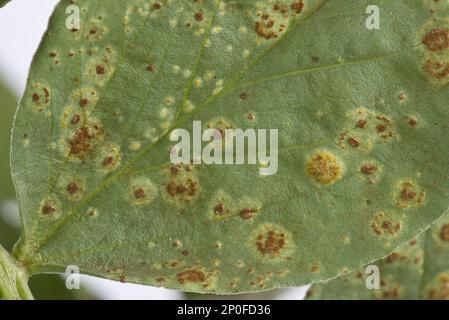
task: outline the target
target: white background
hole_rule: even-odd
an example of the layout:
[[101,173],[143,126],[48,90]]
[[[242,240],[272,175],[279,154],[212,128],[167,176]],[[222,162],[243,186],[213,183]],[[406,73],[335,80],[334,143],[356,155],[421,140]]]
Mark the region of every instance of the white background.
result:
[[[15,0],[0,11],[0,77],[11,89],[20,98],[25,87],[29,67],[34,53],[46,28],[48,19],[58,0]],[[161,289],[145,286],[126,284],[90,277],[82,276],[81,284],[101,299],[183,299],[183,295],[177,291]],[[276,299],[303,299],[306,288],[282,290]],[[14,200],[2,205],[9,207],[8,221],[18,226],[18,214]]]

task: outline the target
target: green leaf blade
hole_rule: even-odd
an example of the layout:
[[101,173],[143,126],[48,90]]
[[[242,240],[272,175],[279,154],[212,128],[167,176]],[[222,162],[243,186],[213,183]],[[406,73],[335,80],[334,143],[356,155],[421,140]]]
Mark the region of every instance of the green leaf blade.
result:
[[440,219],[427,231],[415,239],[397,249],[385,259],[374,263],[380,270],[380,290],[368,290],[366,284],[367,277],[371,274],[366,274],[364,269],[359,271],[322,284],[314,284],[308,292],[308,299],[321,300],[333,300],[337,299],[346,300],[396,299],[409,300],[433,299],[440,300],[449,300],[449,292],[447,288],[449,281],[449,259],[449,220],[447,214]]
[[[28,88],[21,104],[14,129],[13,170],[24,222],[22,240],[15,255],[33,271],[61,271],[67,265],[77,264],[84,272],[116,280],[150,284],[198,292],[235,293],[298,285],[329,279],[386,255],[401,243],[415,236],[441,215],[448,205],[447,142],[435,138],[435,132],[447,132],[444,82],[423,72],[422,29],[432,18],[421,1],[383,2],[382,9],[394,16],[413,15],[416,19],[399,19],[405,31],[397,32],[397,23],[385,15],[382,29],[373,33],[364,28],[366,1],[339,3],[335,1],[306,1],[302,12],[289,1],[279,1],[281,8],[275,9],[271,2],[264,2],[257,8],[249,1],[163,2],[123,1],[119,4],[93,0],[80,3],[81,30],[65,29],[67,0],[60,2],[32,67]],[[205,126],[220,128],[279,128],[279,173],[268,177],[259,176],[259,166],[185,166],[174,168],[169,164],[170,132],[176,128],[192,129],[192,120],[201,120]],[[248,220],[242,219],[240,213],[248,209],[256,214]],[[277,27],[270,29],[263,14],[267,13]],[[432,166],[426,165],[432,154]]]

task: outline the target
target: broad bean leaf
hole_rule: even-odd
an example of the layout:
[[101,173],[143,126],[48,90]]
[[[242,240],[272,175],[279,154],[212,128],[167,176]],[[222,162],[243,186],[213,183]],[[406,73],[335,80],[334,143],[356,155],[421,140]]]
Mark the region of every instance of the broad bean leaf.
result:
[[359,271],[322,284],[316,284],[308,290],[308,299],[356,299],[360,300],[377,299],[434,299],[438,300],[449,299],[449,215],[445,214],[434,226],[414,240],[402,246],[383,260],[375,263],[380,269],[380,290],[367,290],[366,281],[370,282],[369,275],[363,270]]
[[[449,31],[447,2],[412,0],[376,2],[361,0],[243,1],[64,0],[57,6],[31,69],[27,89],[17,113],[13,136],[13,175],[19,199],[24,231],[13,255],[33,273],[63,271],[67,265],[78,265],[84,273],[112,279],[198,292],[237,293],[300,285],[333,278],[383,257],[424,230],[449,207],[449,142],[445,137],[448,131]],[[279,134],[279,169],[276,175],[260,176],[260,165],[171,165],[169,154],[175,144],[169,139],[173,130],[181,127],[192,133],[193,121],[202,121],[203,128],[230,129],[277,129]],[[376,7],[379,11],[380,29],[376,28]]]

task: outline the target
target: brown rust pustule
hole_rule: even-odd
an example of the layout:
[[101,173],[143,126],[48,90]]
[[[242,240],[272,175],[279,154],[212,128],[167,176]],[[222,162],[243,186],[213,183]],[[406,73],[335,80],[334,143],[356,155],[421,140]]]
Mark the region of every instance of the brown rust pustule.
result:
[[188,165],[184,166],[172,166],[167,169],[169,180],[165,184],[164,188],[166,194],[171,202],[178,203],[190,203],[199,196],[200,190],[200,185],[198,180],[192,172],[192,167]]
[[425,62],[424,66],[424,70],[431,76],[437,79],[442,79],[446,78],[449,74],[449,63],[445,63],[433,61],[429,59]]
[[202,11],[199,11],[195,13],[194,17],[196,21],[201,22],[204,20],[204,15]]
[[436,52],[442,51],[448,48],[449,48],[449,30],[445,28],[435,28],[425,35],[422,42],[423,42],[429,51]]
[[42,211],[42,214],[46,215],[50,215],[55,212],[56,212],[56,210],[55,206],[49,203],[45,204],[42,208],[41,213]]
[[92,151],[96,143],[102,136],[103,132],[99,125],[95,124],[91,126],[84,126],[77,130],[73,135],[69,143],[69,153],[74,156],[81,158],[88,153]]
[[279,254],[281,250],[285,247],[285,235],[282,233],[278,233],[272,230],[264,234],[260,234],[256,242],[257,249],[264,254]]
[[68,184],[67,188],[67,192],[71,195],[73,195],[80,191],[80,187],[77,182],[72,182]]
[[255,30],[257,34],[258,35],[268,40],[273,38],[275,36],[275,32],[271,30],[268,30],[269,28],[265,26],[265,24],[263,22],[257,21],[255,25]]
[[296,14],[301,14],[304,8],[304,1],[296,1],[292,3],[290,7]]
[[223,215],[225,212],[225,207],[223,203],[221,203],[217,204],[214,208],[214,213],[217,215]]
[[449,222],[448,224],[444,224],[442,228],[441,227],[440,238],[444,241],[449,242]]
[[254,218],[256,216],[257,210],[252,208],[243,208],[239,213],[240,218],[244,220],[248,220]]
[[360,169],[362,173],[367,174],[365,175],[370,175],[375,173],[379,170],[378,169],[376,166],[368,164],[364,164],[366,165],[362,165],[361,169]]

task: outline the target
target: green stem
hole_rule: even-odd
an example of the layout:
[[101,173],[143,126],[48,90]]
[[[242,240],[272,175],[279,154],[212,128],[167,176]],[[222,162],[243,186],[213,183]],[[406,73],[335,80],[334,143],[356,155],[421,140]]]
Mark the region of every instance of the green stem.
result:
[[0,299],[17,300],[32,300],[33,298],[32,294],[28,286],[28,273],[24,267],[18,262],[0,245]]

